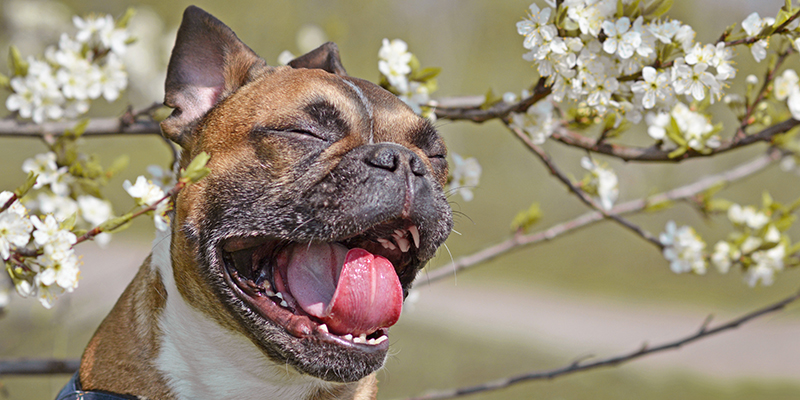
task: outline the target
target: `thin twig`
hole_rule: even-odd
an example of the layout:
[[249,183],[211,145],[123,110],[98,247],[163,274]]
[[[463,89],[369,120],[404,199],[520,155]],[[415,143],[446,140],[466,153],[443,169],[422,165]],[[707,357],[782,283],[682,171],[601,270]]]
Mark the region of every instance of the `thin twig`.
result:
[[[157,103],[138,111],[129,111],[118,118],[101,118],[91,119],[82,136],[103,136],[119,134],[161,134],[159,123],[152,118],[152,113],[162,106]],[[19,137],[40,138],[62,135],[65,131],[74,127],[79,121],[71,121],[51,122],[40,124],[19,121],[14,119],[1,119],[0,124],[0,136],[7,137]]]
[[648,355],[669,350],[677,349],[685,345],[713,335],[733,329],[759,317],[783,310],[786,306],[800,299],[800,291],[793,295],[777,302],[743,315],[728,322],[713,328],[708,327],[708,318],[703,324],[699,330],[692,334],[682,338],[655,346],[644,345],[635,351],[590,362],[583,363],[580,359],[565,366],[545,371],[536,371],[493,381],[473,386],[433,392],[421,396],[409,398],[408,400],[429,400],[455,398],[477,393],[502,389],[521,383],[537,380],[551,379],[566,375],[598,368],[617,366]]
[[566,186],[584,203],[601,213],[604,217],[612,220],[635,233],[660,249],[664,247],[660,240],[645,230],[629,221],[616,214],[610,212],[595,202],[587,193],[577,186],[562,172],[558,168],[551,158],[543,149],[532,142],[528,136],[523,131],[518,128],[511,126],[508,121],[504,121],[506,125],[548,168],[551,174],[561,181]]
[[[432,283],[448,277],[457,272],[488,261],[511,251],[542,243],[560,236],[591,225],[604,219],[603,214],[598,211],[592,211],[544,230],[526,235],[519,233],[502,242],[456,260],[451,264],[436,269],[425,274],[420,274],[418,283]],[[644,198],[637,199],[616,205],[608,212],[618,215],[625,215],[642,211],[651,205],[690,198],[722,182],[729,183],[745,178],[763,170],[780,158],[781,152],[773,148],[769,153],[754,159],[722,173],[706,177],[690,184]]]
[[[751,44],[763,39],[765,39],[756,35],[757,36],[747,37],[732,41],[725,42],[725,46],[727,47],[744,44]],[[796,19],[800,16],[800,10],[790,17],[779,26],[775,30],[770,36],[773,35],[783,33],[788,25],[789,25]]]
[[9,375],[34,375],[57,374],[71,374],[78,370],[80,363],[80,359],[22,359],[18,360],[0,360],[0,376]]
[[605,142],[597,144],[595,139],[587,137],[563,127],[556,129],[551,138],[569,146],[576,147],[592,152],[615,157],[625,161],[652,162],[671,162],[676,163],[690,158],[707,157],[726,152],[762,141],[767,142],[772,140],[776,135],[784,133],[800,125],[800,121],[790,118],[764,129],[756,133],[739,138],[721,141],[720,146],[707,153],[701,153],[691,150],[678,157],[670,158],[671,149],[664,149],[659,146],[641,147],[621,145]]
[[[503,119],[513,112],[519,113],[524,112],[532,105],[544,98],[551,93],[551,88],[545,85],[546,79],[541,77],[533,90],[533,94],[518,102],[514,103],[506,103],[501,101],[487,109],[479,108],[482,103],[457,106],[436,106],[435,111],[436,116],[440,119],[459,120],[468,120],[473,122],[480,123],[495,119]],[[475,97],[469,97],[470,103]]]

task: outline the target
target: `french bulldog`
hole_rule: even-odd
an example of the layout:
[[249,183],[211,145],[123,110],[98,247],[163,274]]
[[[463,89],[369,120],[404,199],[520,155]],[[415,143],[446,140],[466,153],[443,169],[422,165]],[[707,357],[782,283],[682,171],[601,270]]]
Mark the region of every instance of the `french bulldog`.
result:
[[165,136],[182,147],[181,168],[203,151],[209,155],[210,175],[175,195],[171,231],[158,233],[150,256],[90,340],[73,383],[84,395],[93,393],[144,399],[374,399],[376,394],[376,373],[387,357],[389,327],[399,319],[404,299],[415,276],[446,239],[452,227],[451,211],[443,190],[448,174],[445,144],[429,121],[420,117],[394,95],[373,83],[346,75],[335,44],[329,42],[281,67],[269,66],[221,22],[198,7],[186,8],[168,67],[164,104],[174,110],[160,125]]

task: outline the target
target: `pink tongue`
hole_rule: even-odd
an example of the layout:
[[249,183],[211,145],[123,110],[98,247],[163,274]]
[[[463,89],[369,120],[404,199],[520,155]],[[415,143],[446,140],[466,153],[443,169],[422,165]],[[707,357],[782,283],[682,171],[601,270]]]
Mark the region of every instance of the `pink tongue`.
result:
[[298,246],[291,256],[287,272],[288,285],[294,298],[303,310],[325,322],[331,332],[342,335],[351,334],[355,336],[372,333],[379,328],[391,326],[399,319],[402,307],[402,287],[391,263],[386,258],[374,255],[361,248],[355,248],[348,251],[346,247],[336,244],[313,244],[309,246]]

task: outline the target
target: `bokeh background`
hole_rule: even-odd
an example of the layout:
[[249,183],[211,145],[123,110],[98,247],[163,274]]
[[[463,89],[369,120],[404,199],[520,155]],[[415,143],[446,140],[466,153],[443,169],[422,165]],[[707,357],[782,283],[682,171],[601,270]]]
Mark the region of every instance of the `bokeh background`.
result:
[[[736,271],[723,276],[711,271],[705,276],[675,275],[655,248],[622,228],[606,221],[552,242],[515,252],[433,285],[422,284],[392,334],[391,357],[379,375],[381,399],[396,398],[564,365],[583,357],[603,357],[686,335],[696,330],[709,312],[722,320],[786,296],[800,287],[800,274],[792,269],[778,275],[774,286],[749,288]],[[534,81],[534,69],[520,57],[524,50],[514,24],[526,15],[528,0],[364,0],[226,1],[210,0],[196,3],[232,27],[242,40],[273,65],[283,49],[298,54],[324,39],[336,41],[349,74],[377,82],[377,53],[383,38],[403,38],[424,65],[443,68],[436,97],[522,91]],[[800,309],[796,307],[673,353],[658,355],[619,367],[517,386],[509,390],[471,398],[493,399],[800,399]],[[452,258],[470,254],[510,236],[509,223],[518,212],[539,201],[544,215],[537,228],[544,228],[587,211],[498,123],[476,124],[441,121],[436,123],[452,151],[479,159],[484,173],[471,203],[452,195],[453,208],[458,211],[456,231],[430,267],[447,267]],[[44,310],[36,300],[15,297],[0,320],[0,358],[41,357],[79,357],[89,337],[146,256],[153,230],[151,221],[139,220],[102,251],[91,243],[78,247],[84,262],[79,290],[60,298],[53,310]],[[161,100],[167,59],[186,1],[72,1],[2,0],[0,10],[0,58],[12,42],[26,55],[38,55],[63,32],[74,32],[69,18],[94,12],[121,16],[129,6],[138,10],[130,25],[139,42],[131,48],[128,65],[131,76],[127,97],[109,105],[94,102],[91,116],[118,116],[129,104],[140,108]],[[692,160],[679,165],[625,164],[607,159],[620,176],[621,201],[665,190],[729,168],[766,150],[761,144],[710,160]],[[170,152],[156,136],[84,139],[84,150],[97,153],[106,165],[123,153],[131,156],[131,165],[104,190],[120,213],[133,205],[120,183],[143,173],[148,164],[168,165]],[[728,25],[741,22],[751,11],[774,17],[783,0],[708,0],[678,2],[669,15],[695,27],[698,41],[713,42]],[[773,167],[721,193],[740,204],[758,204],[765,189],[778,201],[791,202],[800,195],[798,176]],[[708,243],[723,238],[729,226],[724,218],[706,220],[686,205],[660,213],[636,216],[631,220],[658,234],[669,219],[694,226]],[[39,140],[0,138],[0,189],[9,190],[24,182],[21,161],[47,149]],[[52,399],[69,376],[0,377],[0,399]],[[567,171],[581,177],[578,161],[583,154],[549,142],[545,147]],[[760,74],[747,51],[740,49],[738,83],[751,71]],[[718,119],[732,126],[730,112],[719,106]]]

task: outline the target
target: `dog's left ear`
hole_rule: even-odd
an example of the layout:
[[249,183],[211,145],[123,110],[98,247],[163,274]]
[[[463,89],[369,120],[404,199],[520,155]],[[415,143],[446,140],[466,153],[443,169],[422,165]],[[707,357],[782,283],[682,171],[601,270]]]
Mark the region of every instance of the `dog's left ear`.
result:
[[334,74],[342,76],[348,76],[341,62],[337,45],[332,42],[328,42],[315,49],[291,61],[288,65],[295,68],[321,69]]
[[230,28],[214,17],[198,7],[190,6],[184,12],[183,19],[177,34],[176,43],[169,62],[165,87],[165,99],[164,104],[174,109],[171,115],[161,123],[162,131],[166,137],[183,146],[188,142],[196,122],[220,101],[261,73],[267,66],[266,62],[258,56],[236,36]]

